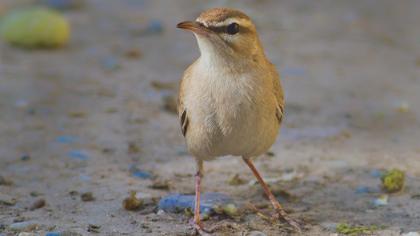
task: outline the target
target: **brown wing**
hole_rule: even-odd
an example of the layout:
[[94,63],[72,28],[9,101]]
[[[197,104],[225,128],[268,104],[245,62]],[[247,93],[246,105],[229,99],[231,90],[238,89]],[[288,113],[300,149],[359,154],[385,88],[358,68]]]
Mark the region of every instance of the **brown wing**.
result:
[[188,86],[189,81],[191,77],[191,70],[192,66],[196,63],[191,64],[184,73],[180,83],[179,93],[178,100],[178,116],[180,120],[180,124],[182,133],[185,138],[188,129],[189,121],[188,112],[186,106],[185,108],[184,100],[185,90]]
[[270,63],[272,74],[273,88],[275,96],[277,101],[276,112],[276,116],[279,122],[280,123],[281,123],[283,118],[284,112],[284,96],[282,87],[280,81],[279,75],[274,65]]

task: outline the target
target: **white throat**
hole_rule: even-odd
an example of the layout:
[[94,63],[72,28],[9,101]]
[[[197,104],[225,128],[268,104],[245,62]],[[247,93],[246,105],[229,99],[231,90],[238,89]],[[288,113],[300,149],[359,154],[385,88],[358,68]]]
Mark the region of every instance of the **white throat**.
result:
[[231,50],[230,48],[219,46],[214,43],[208,38],[204,36],[196,35],[197,41],[200,51],[201,55],[200,59],[201,63],[202,63],[210,67],[220,66],[222,67],[229,66],[227,65],[233,63],[233,61],[232,54],[227,50]]

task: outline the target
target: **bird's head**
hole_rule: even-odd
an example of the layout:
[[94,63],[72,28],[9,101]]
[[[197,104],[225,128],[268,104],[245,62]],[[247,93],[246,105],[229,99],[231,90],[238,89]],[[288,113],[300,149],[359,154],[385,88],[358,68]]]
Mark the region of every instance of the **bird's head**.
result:
[[215,8],[202,12],[200,15],[195,21],[185,21],[178,24],[177,27],[183,29],[188,30],[193,32],[197,39],[202,56],[207,56],[213,59],[218,56],[232,58],[248,58],[254,60],[260,55],[263,55],[263,51],[256,30],[255,26],[247,15],[240,11],[234,9],[224,8]]

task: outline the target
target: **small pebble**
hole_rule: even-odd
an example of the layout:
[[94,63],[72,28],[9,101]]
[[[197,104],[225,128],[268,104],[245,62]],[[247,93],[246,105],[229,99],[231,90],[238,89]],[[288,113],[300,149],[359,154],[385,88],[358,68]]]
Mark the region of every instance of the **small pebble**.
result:
[[381,195],[380,197],[373,200],[373,204],[375,207],[384,206],[388,204],[388,195]]
[[9,224],[9,229],[11,229],[13,231],[30,231],[35,230],[38,226],[37,224],[29,221],[25,222],[22,222],[14,223],[10,225]]
[[17,202],[16,199],[8,195],[1,193],[0,194],[0,204],[2,204],[8,206],[14,206],[16,203]]
[[89,224],[88,227],[87,231],[89,232],[96,233],[100,233],[100,230],[101,226],[92,224]]
[[82,193],[80,197],[82,201],[86,202],[90,201],[94,201],[95,199],[95,197],[94,197],[92,192],[84,192],[86,193]]
[[158,179],[157,179],[153,181],[151,185],[149,185],[150,188],[155,189],[165,190],[169,190],[170,186],[170,184],[168,180]]
[[124,209],[132,211],[138,210],[142,207],[143,203],[144,202],[140,199],[137,199],[135,191],[131,191],[130,194],[130,196],[124,199],[122,203]]
[[132,142],[129,142],[128,145],[128,153],[131,154],[135,154],[140,152],[140,148],[138,147],[136,143]]
[[22,216],[19,216],[13,219],[13,223],[22,222],[23,222],[27,219],[26,218]]
[[139,49],[135,48],[133,48],[128,50],[124,53],[125,57],[132,59],[137,59],[141,57],[141,53]]
[[79,195],[79,192],[75,190],[71,190],[69,193],[69,195],[73,197]]
[[38,199],[34,202],[32,204],[29,209],[32,211],[43,207],[47,204],[46,203],[45,199],[41,198],[42,199]]
[[271,151],[267,151],[269,152],[266,152],[266,155],[270,157],[276,156],[275,155],[275,153]]
[[39,234],[28,232],[22,232],[17,235],[19,236],[39,236]]
[[243,180],[245,179],[240,178],[239,174],[235,174],[234,176],[229,179],[228,184],[233,186],[242,185],[246,183],[248,181]]
[[420,200],[420,193],[415,194],[411,195],[411,199]]
[[103,153],[107,154],[111,154],[115,153],[115,149],[107,147],[104,147],[102,150]]
[[260,231],[252,231],[248,233],[247,232],[246,236],[268,236],[266,234]]
[[2,185],[9,186],[13,184],[13,182],[11,180],[4,177],[0,175],[0,185]]
[[20,157],[21,161],[27,161],[31,159],[31,156],[26,154],[24,155],[23,155]]

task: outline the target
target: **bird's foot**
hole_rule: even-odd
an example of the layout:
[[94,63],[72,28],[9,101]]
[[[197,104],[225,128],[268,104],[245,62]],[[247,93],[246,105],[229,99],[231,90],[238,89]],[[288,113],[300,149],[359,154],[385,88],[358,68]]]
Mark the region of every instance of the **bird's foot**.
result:
[[286,222],[291,226],[292,226],[294,230],[300,234],[302,233],[301,224],[301,223],[291,217],[282,209],[276,209],[276,213],[271,217],[272,219],[278,221],[278,220],[282,220]]
[[276,209],[276,213],[271,216],[271,217],[265,214],[255,206],[253,205],[254,204],[248,203],[248,207],[252,210],[261,218],[271,223],[274,223],[280,221],[278,220],[284,221],[294,228],[293,229],[299,233],[302,233],[301,227],[301,223],[290,217],[282,208]]
[[204,229],[203,225],[200,223],[202,222],[198,223],[194,222],[192,223],[193,229],[192,235],[206,236],[210,236],[212,231],[211,231]]

